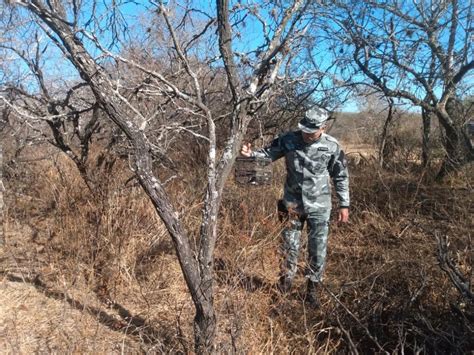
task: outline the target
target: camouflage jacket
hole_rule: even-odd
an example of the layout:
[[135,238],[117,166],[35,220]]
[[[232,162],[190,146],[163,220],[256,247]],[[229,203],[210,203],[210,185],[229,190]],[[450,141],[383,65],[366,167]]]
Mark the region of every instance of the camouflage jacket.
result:
[[300,213],[310,213],[322,208],[331,208],[331,189],[329,180],[331,176],[334,184],[340,207],[349,207],[350,203],[349,192],[349,178],[346,159],[344,153],[336,139],[324,133],[319,139],[309,144],[304,142],[301,131],[287,132],[277,138],[267,147],[253,152],[251,156],[268,157],[274,161],[284,156],[286,160],[287,175],[285,184],[283,201],[287,208],[294,209]]

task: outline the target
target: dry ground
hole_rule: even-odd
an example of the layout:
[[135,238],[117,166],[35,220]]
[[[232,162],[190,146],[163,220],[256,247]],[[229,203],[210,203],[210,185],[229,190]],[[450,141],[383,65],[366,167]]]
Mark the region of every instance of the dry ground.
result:
[[[281,193],[282,166],[275,167],[276,177],[272,185],[260,188],[241,187],[229,181],[220,214],[220,226],[216,257],[216,308],[219,316],[218,351],[228,353],[391,353],[466,353],[474,349],[472,307],[464,301],[438,264],[436,236],[448,236],[452,260],[465,278],[472,278],[473,253],[472,238],[472,170],[439,185],[432,183],[418,168],[405,164],[392,171],[382,171],[368,160],[352,168],[352,200],[351,224],[342,226],[333,223],[321,310],[307,309],[303,301],[305,283],[302,273],[298,274],[294,290],[284,298],[273,288],[278,277],[280,225],[276,219],[275,202]],[[193,306],[187,293],[171,243],[148,201],[138,187],[127,181],[129,176],[119,166],[113,179],[105,179],[96,197],[85,190],[76,172],[61,158],[53,163],[40,162],[8,186],[6,238],[0,257],[0,353],[131,353],[192,352],[192,328]],[[186,225],[191,230],[199,227],[200,194],[186,194],[185,187],[196,183],[196,175],[173,183],[168,187],[177,197],[175,203],[182,208]],[[370,146],[348,148],[348,151],[371,155]],[[302,255],[301,270],[306,265]]]
[[38,274],[34,272],[34,265],[45,261],[41,255],[44,251],[44,247],[36,245],[28,249],[30,232],[24,228],[20,232],[6,234],[8,243],[0,249],[1,270],[0,279],[0,352],[8,354],[55,353],[127,353],[140,351],[140,343],[115,330],[122,328],[121,320],[113,312],[101,310],[101,305],[96,298],[74,290],[65,283],[52,290],[42,283]]

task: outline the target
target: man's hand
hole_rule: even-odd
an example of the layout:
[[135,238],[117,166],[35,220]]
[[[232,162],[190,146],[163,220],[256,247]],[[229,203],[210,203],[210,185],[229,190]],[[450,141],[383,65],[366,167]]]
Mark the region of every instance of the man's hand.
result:
[[349,208],[341,208],[339,209],[338,222],[347,223],[349,219]]
[[243,145],[240,152],[241,154],[242,155],[246,157],[251,157],[252,152],[251,147],[251,143],[247,143]]

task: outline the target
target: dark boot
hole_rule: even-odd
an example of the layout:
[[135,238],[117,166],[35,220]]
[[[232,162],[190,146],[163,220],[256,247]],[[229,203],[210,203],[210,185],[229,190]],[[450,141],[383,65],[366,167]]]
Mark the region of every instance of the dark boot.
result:
[[277,287],[280,292],[280,293],[284,294],[288,293],[291,289],[292,285],[292,280],[289,278],[285,276],[281,276],[278,283]]
[[318,308],[320,307],[319,294],[319,284],[308,279],[306,296],[305,297],[305,302],[313,308]]

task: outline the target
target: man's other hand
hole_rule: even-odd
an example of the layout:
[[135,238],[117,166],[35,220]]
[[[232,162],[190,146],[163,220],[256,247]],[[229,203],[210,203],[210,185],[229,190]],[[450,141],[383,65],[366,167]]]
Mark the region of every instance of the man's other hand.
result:
[[341,208],[339,209],[338,222],[347,223],[349,220],[349,209],[347,208]]
[[243,145],[240,152],[242,156],[249,157],[251,157],[252,152],[251,147],[251,143],[247,143]]

